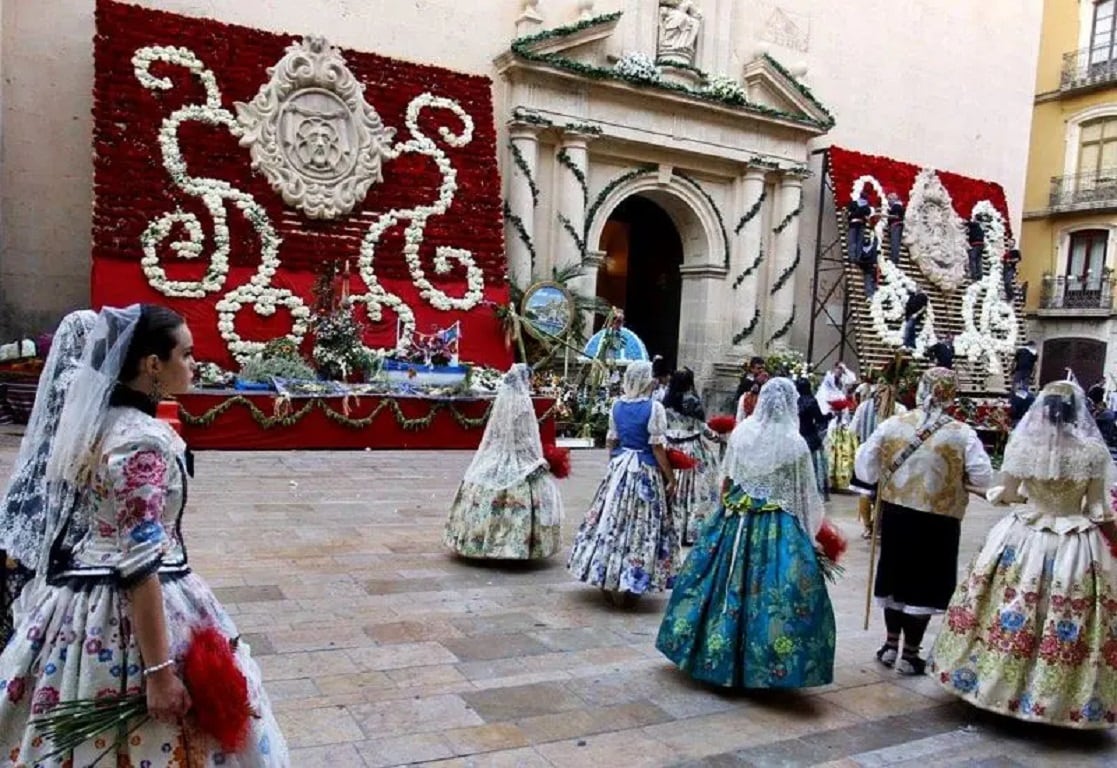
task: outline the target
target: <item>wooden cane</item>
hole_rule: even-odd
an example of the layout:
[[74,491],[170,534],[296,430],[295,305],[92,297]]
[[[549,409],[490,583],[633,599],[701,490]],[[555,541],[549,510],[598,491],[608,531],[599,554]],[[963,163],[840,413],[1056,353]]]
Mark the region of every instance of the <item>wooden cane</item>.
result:
[[874,584],[877,544],[880,530],[881,508],[881,484],[878,483],[877,491],[874,496],[872,512],[872,531],[870,541],[870,558],[866,591],[863,629],[868,630],[869,626]]

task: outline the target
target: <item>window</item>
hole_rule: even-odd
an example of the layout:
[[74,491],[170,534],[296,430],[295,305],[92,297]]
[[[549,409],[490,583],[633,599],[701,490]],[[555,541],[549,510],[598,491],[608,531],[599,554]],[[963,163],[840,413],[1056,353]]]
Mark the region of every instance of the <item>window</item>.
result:
[[1083,176],[1092,177],[1083,180],[1087,183],[1100,176],[1103,170],[1113,171],[1112,176],[1117,177],[1117,115],[1092,120],[1082,124],[1080,130],[1080,143],[1077,173]]
[[1099,290],[1106,262],[1106,253],[1109,234],[1107,230],[1084,230],[1071,233],[1070,247],[1066,273],[1068,291]]
[[1089,62],[1091,66],[1109,63],[1113,61],[1117,52],[1115,48],[1115,22],[1117,6],[1117,0],[1095,0],[1089,57]]

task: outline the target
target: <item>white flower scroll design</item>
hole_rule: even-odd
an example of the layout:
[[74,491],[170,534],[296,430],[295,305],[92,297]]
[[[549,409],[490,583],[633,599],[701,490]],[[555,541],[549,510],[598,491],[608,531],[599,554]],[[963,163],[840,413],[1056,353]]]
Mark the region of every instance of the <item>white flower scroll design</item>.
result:
[[[904,312],[908,298],[919,289],[917,283],[887,257],[878,260],[881,278],[877,289],[870,303],[870,315],[874,330],[884,343],[897,348],[903,345]],[[866,175],[858,178],[853,185],[852,199],[860,199],[866,186],[873,188],[880,202],[875,230],[878,238],[883,242],[885,222],[887,218],[887,201],[883,187],[875,177]],[[927,348],[936,342],[934,307],[929,302],[921,328],[917,334],[915,352],[921,358]]]
[[150,73],[151,64],[158,62],[184,67],[200,79],[206,94],[205,103],[185,105],[164,119],[158,137],[164,166],[172,183],[186,194],[199,199],[212,218],[214,247],[207,270],[200,281],[169,281],[158,255],[158,248],[177,224],[183,226],[189,239],[171,244],[171,249],[181,258],[199,258],[204,252],[204,231],[196,216],[178,210],[167,213],[150,223],[141,236],[144,257],[141,263],[150,285],[168,297],[202,298],[223,288],[228,277],[230,241],[226,206],[234,206],[253,227],[261,244],[261,259],[257,272],[247,284],[233,288],[217,303],[219,332],[232,355],[240,362],[262,349],[265,343],[241,340],[235,329],[236,314],[248,303],[260,317],[272,315],[280,305],[290,310],[293,321],[288,337],[297,345],[307,332],[310,312],[300,297],[288,290],[272,287],[271,282],[280,265],[279,252],[281,241],[264,208],[249,194],[222,180],[191,176],[179,145],[178,129],[185,122],[198,122],[227,129],[232,136],[239,139],[243,131],[233,114],[221,106],[222,98],[215,76],[192,51],[182,47],[150,46],[136,50],[132,60],[135,75],[142,86],[152,90],[166,90],[174,87],[170,78],[157,78]]
[[1004,218],[991,202],[983,200],[975,204],[972,214],[974,220],[982,221],[985,234],[983,278],[968,287],[962,299],[962,318],[965,330],[955,339],[955,352],[978,364],[984,363],[989,374],[996,376],[1004,374],[1001,355],[1012,352],[1016,349],[1019,333],[1019,322],[1013,306],[1003,295],[1003,274],[1001,257],[1005,249],[1006,229]]

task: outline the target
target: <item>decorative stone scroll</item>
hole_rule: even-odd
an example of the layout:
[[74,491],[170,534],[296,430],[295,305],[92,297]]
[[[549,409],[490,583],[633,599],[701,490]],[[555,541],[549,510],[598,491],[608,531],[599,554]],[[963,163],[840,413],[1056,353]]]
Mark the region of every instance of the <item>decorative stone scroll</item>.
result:
[[260,171],[286,203],[315,219],[332,219],[351,212],[364,198],[372,184],[382,182],[382,161],[390,155],[394,129],[385,127],[375,109],[365,101],[361,85],[351,73],[338,49],[330,46],[324,38],[312,36],[288,47],[282,59],[268,71],[271,76],[250,103],[236,103],[237,118],[244,131],[239,143],[250,149],[253,169]]

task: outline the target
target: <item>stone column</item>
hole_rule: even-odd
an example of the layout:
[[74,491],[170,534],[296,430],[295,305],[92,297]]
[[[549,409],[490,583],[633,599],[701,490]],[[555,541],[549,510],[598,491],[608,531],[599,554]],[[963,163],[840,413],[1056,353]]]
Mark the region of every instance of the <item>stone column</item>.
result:
[[735,236],[729,273],[731,317],[729,332],[731,362],[739,363],[742,358],[751,356],[764,345],[761,337],[763,322],[757,320],[750,335],[739,338],[764,308],[759,279],[765,271],[763,262],[741,280],[741,275],[756,263],[763,246],[764,211],[771,206],[771,202],[763,198],[765,194],[766,169],[754,165],[735,181],[738,219],[733,223],[734,227],[747,215],[752,214]]
[[782,227],[779,232],[775,232],[772,245],[773,256],[768,274],[768,308],[765,314],[765,343],[786,348],[790,341],[791,332],[784,333],[777,339],[773,339],[774,335],[786,328],[794,314],[799,321],[807,318],[808,310],[797,314],[795,308],[797,259],[801,216],[796,212],[801,210],[802,174],[792,172],[782,175],[777,194],[776,216],[773,229]]
[[556,218],[554,225],[554,265],[559,269],[583,264],[586,250],[591,247],[596,248],[597,243],[585,244],[585,222],[588,194],[588,137],[581,133],[567,132],[562,135],[555,159],[555,174],[557,194]]
[[506,228],[506,250],[508,258],[508,273],[511,284],[525,290],[532,281],[535,267],[532,248],[538,253],[538,246],[535,230],[535,210],[537,203],[538,136],[536,127],[523,123],[513,123],[509,125],[510,151],[508,166],[508,181]]

